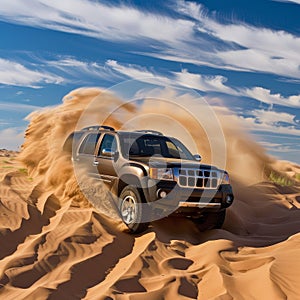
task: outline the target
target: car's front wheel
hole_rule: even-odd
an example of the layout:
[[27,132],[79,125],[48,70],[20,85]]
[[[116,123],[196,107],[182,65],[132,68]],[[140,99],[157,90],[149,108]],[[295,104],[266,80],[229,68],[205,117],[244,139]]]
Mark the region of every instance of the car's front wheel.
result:
[[140,191],[136,188],[132,186],[128,185],[122,191],[120,195],[120,201],[119,210],[122,220],[126,225],[132,233],[139,233],[145,231],[148,227],[149,223],[145,222],[146,207],[146,203],[143,202]]

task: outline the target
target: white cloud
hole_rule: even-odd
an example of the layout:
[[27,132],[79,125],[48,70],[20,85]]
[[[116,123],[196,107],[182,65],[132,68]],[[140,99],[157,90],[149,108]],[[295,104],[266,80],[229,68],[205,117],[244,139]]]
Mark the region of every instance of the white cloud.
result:
[[0,58],[0,84],[8,85],[21,86],[36,88],[40,87],[40,84],[45,83],[51,83],[58,84],[62,82],[64,78],[47,73],[29,69],[23,65],[19,63],[13,61],[7,60]]
[[180,86],[183,87],[196,89],[202,91],[209,92],[207,91],[226,93],[234,95],[238,93],[237,92],[224,84],[228,79],[220,75],[214,76],[207,76],[199,74],[191,73],[184,69],[180,72],[172,72],[170,75],[172,76],[157,74],[145,68],[135,65],[126,65],[120,64],[116,61],[112,60],[106,61],[106,65],[110,67],[114,70],[120,73],[133,79],[138,80],[149,83],[152,83],[160,85]]
[[191,73],[190,73],[185,69],[180,72],[177,72],[173,73],[175,76],[175,82],[180,85],[186,87],[208,92],[208,91],[215,92],[219,92],[233,95],[237,95],[237,91],[225,85],[227,78],[223,76],[219,75],[213,76],[207,76],[199,74]]
[[265,148],[270,148],[268,149],[272,148],[276,148],[282,145],[279,143],[274,143],[266,141],[259,141],[260,144]]
[[6,125],[10,125],[12,123],[5,121],[7,120],[0,119],[0,126]]
[[12,127],[14,128],[9,128],[2,130],[0,130],[0,148],[2,148],[10,150],[20,150],[20,147],[24,141],[24,128],[18,128]]
[[243,124],[249,129],[247,130],[255,131],[268,132],[280,134],[287,134],[291,135],[300,136],[300,130],[296,128],[293,126],[285,127],[287,126],[276,126],[264,123],[257,123],[257,122],[256,118],[250,117],[241,117],[242,121],[243,119]]
[[[204,25],[209,32],[213,35],[224,41],[232,42],[244,47],[248,50],[251,49],[255,53],[259,53],[262,57],[264,54],[271,58],[274,58],[273,61],[278,61],[281,63],[285,58],[298,59],[298,53],[300,46],[300,38],[292,35],[292,34],[282,31],[278,31],[250,26],[245,24],[234,24],[226,25],[207,18],[208,19],[203,19]],[[238,50],[237,53],[244,51],[242,50]],[[252,54],[247,51],[246,54]]]
[[193,23],[186,20],[177,20],[168,17],[146,13],[134,8],[123,5],[118,6],[106,5],[98,2],[87,0],[66,0],[62,1],[58,0],[29,0],[25,2],[21,0],[8,0],[1,3],[0,10],[1,19],[16,23],[26,24],[31,26],[45,28],[84,35],[113,41],[136,40],[140,38],[149,38],[164,42],[168,42],[176,40],[181,41],[191,36],[193,29]]
[[296,151],[295,149],[295,145],[293,144],[287,144],[273,143],[265,141],[258,141],[263,147],[270,151],[282,153],[288,153],[292,151]]
[[291,107],[300,107],[300,95],[294,95],[287,97],[283,97],[280,93],[274,94],[269,90],[261,87],[256,87],[248,89],[242,90],[241,91],[241,95],[253,98],[254,99],[261,101],[268,104],[274,104]]
[[261,124],[273,125],[277,125],[279,122],[284,123],[286,123],[296,125],[296,116],[288,113],[282,112],[278,112],[270,110],[260,110],[256,109],[258,110],[251,111],[251,114],[256,117],[256,120]]
[[[21,86],[35,88],[39,88],[46,84],[58,84],[65,83],[76,80],[82,83],[89,83],[90,78],[99,78],[111,81],[122,78],[119,74],[119,77],[116,72],[112,72],[111,68],[107,67],[107,65],[101,65],[95,62],[87,61],[80,61],[73,57],[58,57],[58,59],[49,61],[41,59],[39,59],[35,65],[36,70],[31,69],[18,62],[2,59],[0,57],[0,84],[6,85]],[[25,93],[22,91],[19,91],[15,94],[19,96]],[[43,69],[48,71],[39,71]]]
[[34,111],[40,109],[42,109],[42,107],[38,106],[31,105],[19,103],[7,102],[0,102],[0,111],[9,111],[24,112],[26,113]]
[[286,2],[286,3],[290,2],[298,4],[300,4],[300,0],[274,0],[272,1],[281,2]]
[[113,80],[123,78],[115,73],[117,72],[112,72],[111,68],[106,65],[101,65],[95,62],[85,61],[80,61],[73,57],[61,57],[57,60],[47,61],[42,62],[49,67],[54,68],[64,73],[65,77],[67,77],[66,81],[74,80],[75,79],[81,82],[88,81],[90,77],[96,78],[100,78],[104,80],[113,81]]
[[282,96],[280,93],[274,94],[269,90],[261,87],[256,87],[245,89],[242,88],[236,89],[226,85],[227,79],[226,77],[220,75],[212,76],[203,75],[189,72],[185,69],[180,72],[173,72],[169,75],[161,75],[140,66],[129,64],[127,65],[121,64],[114,60],[107,60],[106,66],[119,73],[130,78],[141,81],[161,85],[176,85],[188,88],[191,88],[205,92],[217,92],[235,96],[249,97],[261,102],[272,105],[275,104],[288,107],[300,107],[300,95],[294,95],[287,97]]
[[[262,72],[275,74],[299,78],[300,76],[298,65],[300,63],[299,58],[295,57],[288,57],[291,56],[287,53],[280,57],[275,57],[275,52],[269,51],[272,46],[270,45],[265,45],[265,49],[246,49],[240,50],[220,51],[214,55],[220,59],[225,66],[231,66],[237,68],[241,71],[254,72]],[[300,42],[299,44],[298,51],[300,51]]]
[[149,45],[147,55],[183,62],[191,62],[197,65],[205,65],[224,69],[257,72],[264,72],[283,75],[289,77],[300,78],[300,71],[298,67],[300,63],[300,38],[287,32],[251,26],[240,22],[225,24],[213,17],[208,16],[203,6],[189,1],[177,1],[177,6],[171,7],[179,12],[181,17],[174,18],[153,13],[145,12],[133,7],[122,5],[114,6],[88,0],[38,0],[29,0],[25,2],[21,0],[1,1],[0,12],[0,19],[14,23],[18,23],[40,28],[45,28],[88,36],[111,41],[134,42],[135,47]]
[[262,110],[255,110],[248,113],[250,117],[240,117],[246,127],[250,130],[254,131],[269,132],[279,134],[286,134],[300,136],[300,129],[297,121],[295,116],[287,113],[281,112],[270,111]]
[[130,64],[128,65],[123,65],[114,60],[107,60],[106,65],[115,71],[130,78],[138,80],[143,82],[152,83],[160,85],[171,85],[173,84],[172,80],[165,76],[161,76],[157,74],[139,66]]
[[300,72],[299,68],[300,62],[299,54],[300,50],[300,39],[299,37],[283,31],[278,31],[265,28],[261,28],[252,26],[238,22],[234,24],[227,24],[219,22],[215,19],[208,16],[203,6],[192,2],[178,1],[178,11],[188,16],[192,16],[198,23],[198,31],[216,39],[224,43],[222,47],[208,55],[208,62],[227,67],[237,68],[243,71],[257,71],[284,75],[288,77],[300,78]]

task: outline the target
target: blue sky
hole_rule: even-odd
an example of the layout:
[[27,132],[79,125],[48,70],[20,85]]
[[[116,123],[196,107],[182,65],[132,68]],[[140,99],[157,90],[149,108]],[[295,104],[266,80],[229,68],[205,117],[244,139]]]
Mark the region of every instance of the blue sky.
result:
[[0,148],[17,148],[22,142],[23,133],[28,123],[24,119],[30,112],[43,107],[59,104],[63,96],[72,89],[84,86],[108,87],[128,79],[148,81],[144,78],[153,78],[163,84],[173,84],[194,89],[207,99],[220,98],[226,106],[238,115],[244,125],[263,146],[274,156],[300,163],[300,0],[279,1],[265,0],[242,1],[238,0],[172,1],[128,1],[54,0],[2,0],[0,8],[0,26],[1,30],[0,55]]

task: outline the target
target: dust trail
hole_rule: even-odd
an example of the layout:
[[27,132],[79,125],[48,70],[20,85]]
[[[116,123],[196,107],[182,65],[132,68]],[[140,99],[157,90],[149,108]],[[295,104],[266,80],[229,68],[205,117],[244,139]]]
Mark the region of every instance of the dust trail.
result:
[[[19,159],[23,162],[28,169],[30,175],[36,178],[37,186],[45,191],[50,191],[62,202],[72,201],[72,203],[82,206],[90,206],[79,189],[72,165],[70,154],[63,151],[63,145],[70,133],[74,131],[82,113],[88,114],[90,122],[94,123],[95,110],[98,115],[105,112],[112,105],[119,105],[122,101],[108,93],[103,93],[100,89],[94,88],[82,88],[71,92],[63,98],[63,103],[56,107],[46,108],[40,111],[34,112],[27,117],[30,122],[25,134],[25,139]],[[97,107],[90,111],[88,106],[95,97],[98,97]],[[118,128],[119,124],[117,119],[110,118],[109,123]]]
[[[273,162],[242,128],[239,120],[226,108],[213,107],[217,120],[222,126],[226,143],[226,167],[233,177],[236,200],[229,210],[223,229],[200,233],[192,222],[187,220],[163,219],[154,223],[144,235],[136,236],[127,234],[119,221],[115,222],[101,214],[102,210],[93,208],[80,190],[74,172],[70,153],[63,152],[63,145],[68,135],[76,128],[101,123],[119,128],[140,129],[145,128],[159,130],[183,140],[195,152],[201,152],[204,162],[213,162],[212,138],[222,150],[222,136],[208,134],[207,130],[183,108],[191,102],[187,94],[178,95],[170,90],[160,91],[157,97],[150,95],[145,101],[129,104],[110,93],[92,88],[76,90],[68,94],[61,105],[33,113],[29,117],[30,123],[19,159],[28,169],[28,175],[19,164],[4,158],[0,162],[1,169],[0,196],[0,295],[9,299],[55,299],[59,296],[72,299],[146,299],[174,299],[185,297],[202,299],[215,298],[270,298],[274,299],[299,298],[299,236],[300,221],[300,187],[280,187],[269,182],[250,185],[254,182],[264,179],[268,169],[274,169],[294,176],[300,173],[300,167],[286,162]],[[210,119],[203,114],[203,107],[200,103],[189,108],[204,123]],[[104,200],[107,194],[100,186],[97,190],[93,185],[89,192]],[[176,104],[164,101],[170,94]]]
[[[31,175],[39,178],[38,185],[47,190],[53,190],[56,197],[64,201],[71,200],[84,206],[88,205],[79,189],[74,173],[72,164],[68,153],[63,152],[62,147],[69,134],[76,129],[86,126],[104,123],[117,128],[142,128],[157,129],[167,134],[181,139],[202,155],[205,163],[212,163],[212,148],[211,140],[215,140],[217,144],[225,137],[226,146],[225,151],[220,150],[217,156],[226,156],[226,167],[236,179],[250,184],[263,179],[265,169],[271,168],[272,160],[265,154],[263,149],[244,132],[237,118],[224,108],[214,107],[214,112],[224,134],[223,138],[218,131],[215,136],[208,136],[207,131],[202,125],[207,121],[206,128],[210,128],[209,119],[201,112],[202,106],[200,102],[198,106],[189,107],[190,95],[185,94],[178,96],[174,91],[167,89],[162,91],[154,97],[149,97],[140,104],[133,102],[128,104],[111,93],[95,88],[83,88],[72,91],[64,97],[61,105],[34,112],[28,118],[30,124],[26,132],[25,139],[19,159],[25,164]],[[167,102],[163,99],[175,99],[175,102]]]

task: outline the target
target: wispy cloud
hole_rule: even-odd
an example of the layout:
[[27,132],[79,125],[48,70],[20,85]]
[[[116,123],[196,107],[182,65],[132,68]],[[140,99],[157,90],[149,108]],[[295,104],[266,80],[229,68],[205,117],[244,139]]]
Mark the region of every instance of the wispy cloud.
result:
[[225,85],[227,78],[219,75],[213,76],[209,76],[198,74],[188,72],[188,70],[184,69],[180,72],[171,72],[168,74],[163,75],[137,65],[133,65],[131,64],[127,65],[121,64],[116,61],[112,60],[107,60],[106,65],[119,73],[133,79],[143,81],[143,82],[152,83],[160,85],[168,85],[173,86],[175,85],[183,87],[191,88],[206,92],[208,91],[233,94],[238,94],[235,90]]
[[24,104],[20,103],[6,102],[0,102],[0,111],[8,111],[21,112],[26,113],[41,109],[43,108],[43,107],[32,105]]
[[6,85],[21,86],[36,88],[38,88],[44,83],[48,83],[46,84],[52,83],[57,84],[62,82],[63,78],[58,76],[36,70],[30,69],[21,64],[17,62],[0,58],[0,84]]
[[178,72],[172,73],[175,75],[175,79],[176,83],[182,86],[208,92],[208,91],[224,93],[232,95],[237,95],[237,91],[225,85],[226,81],[227,83],[227,78],[223,76],[219,75],[213,76],[205,76],[205,75],[190,73],[185,69],[180,72]]
[[137,45],[147,45],[149,50],[146,54],[164,59],[193,63],[197,65],[206,65],[211,67],[252,72],[263,72],[283,75],[287,77],[300,78],[300,71],[298,67],[300,63],[300,38],[287,32],[258,27],[231,20],[227,20],[226,24],[215,16],[209,16],[203,6],[189,1],[177,1],[172,9],[177,11],[177,18],[151,12],[146,12],[124,4],[115,6],[88,0],[66,0],[62,1],[56,0],[29,0],[25,2],[21,0],[2,1],[0,8],[0,19],[9,22],[18,23],[40,28],[44,28],[83,35],[110,41],[127,42],[133,42]]
[[24,128],[14,127],[10,128],[8,128],[1,130],[0,131],[0,148],[3,148],[11,150],[20,150],[20,147],[24,141]]
[[119,73],[132,79],[134,79],[138,80],[142,82],[152,83],[160,85],[172,85],[172,80],[166,76],[160,75],[151,71],[146,68],[136,65],[129,64],[127,65],[121,64],[114,60],[108,60],[105,65],[109,67],[113,70]]
[[183,39],[189,37],[192,33],[193,23],[186,20],[176,20],[165,16],[146,13],[134,8],[123,5],[116,6],[108,5],[93,1],[87,0],[66,0],[62,1],[58,0],[29,0],[25,3],[21,0],[11,0],[1,3],[0,11],[1,19],[11,22],[25,24],[36,27],[45,28],[84,35],[114,41],[135,40],[141,38],[148,38],[165,42]]
[[296,116],[288,113],[282,112],[278,112],[271,110],[262,110],[256,109],[258,110],[251,111],[251,114],[256,117],[256,119],[260,124],[277,125],[280,123],[284,123],[293,125],[297,125],[296,118]]
[[288,114],[288,113],[272,111],[260,110],[248,111],[249,116],[246,117],[242,116],[240,118],[245,126],[250,130],[254,131],[269,132],[279,134],[286,134],[291,135],[300,136],[300,130],[299,121],[297,120],[295,115]]
[[268,104],[274,104],[291,107],[300,107],[300,95],[294,95],[287,97],[282,96],[280,93],[273,94],[270,90],[260,87],[256,87],[252,88],[249,88],[241,91],[241,95],[247,96],[261,101]]
[[293,3],[300,4],[300,0],[274,0],[272,1],[280,2],[284,2],[289,3],[289,2]]
[[[216,92],[236,96],[249,97],[261,102],[272,105],[273,104],[290,107],[300,107],[300,95],[292,95],[288,97],[284,97],[279,93],[274,93],[270,90],[262,87],[240,88],[230,87],[227,83],[227,78],[220,75],[204,75],[189,72],[187,69],[182,69],[181,72],[171,72],[164,74],[160,74],[151,69],[131,64],[121,64],[114,60],[108,60],[102,65],[96,62],[90,61],[83,61],[71,56],[58,56],[56,59],[48,60],[39,59],[34,65],[37,70],[30,69],[19,63],[14,61],[5,60],[0,58],[0,84],[31,87],[36,88],[40,87],[48,83],[61,84],[75,81],[82,84],[90,83],[90,79],[98,79],[110,81],[122,80],[127,77],[145,82],[163,85],[178,85],[183,87],[196,89],[205,92]],[[18,95],[22,95],[22,91],[17,91]],[[41,72],[42,68],[47,71]]]
[[276,153],[289,153],[293,151],[297,151],[295,149],[295,144],[290,143],[290,144],[275,143],[264,141],[259,141],[260,144],[266,149],[270,151],[272,151]]
[[226,44],[225,49],[216,50],[213,54],[215,60],[224,65],[238,68],[247,71],[256,71],[280,74],[290,77],[300,77],[299,65],[300,61],[298,54],[300,50],[300,38],[284,31],[278,31],[265,28],[261,28],[252,26],[238,22],[232,22],[223,23],[214,18],[207,16],[202,6],[192,2],[178,1],[178,10],[188,16],[192,16],[198,23],[198,29],[199,31],[217,39]]
[[226,77],[220,75],[210,76],[193,73],[191,73],[184,69],[180,72],[171,72],[167,74],[160,74],[144,67],[130,64],[125,65],[113,60],[108,60],[105,65],[118,73],[133,79],[160,85],[182,86],[181,87],[191,88],[205,92],[214,92],[226,94],[233,96],[248,97],[264,103],[272,105],[274,104],[289,107],[300,108],[300,95],[294,95],[287,97],[282,96],[280,93],[273,93],[269,90],[261,87],[256,87],[244,89],[245,88],[236,88],[226,85],[227,79]]
[[[124,78],[109,68],[106,64],[102,65],[96,62],[90,61],[82,61],[70,56],[60,56],[55,59],[49,60],[38,58],[33,63],[26,66],[16,61],[13,61],[0,58],[0,84],[6,85],[36,88],[40,88],[48,84],[66,84],[70,82],[74,83],[74,81],[83,84],[89,83],[91,79],[98,79],[110,81],[113,81]],[[24,92],[19,90],[16,94],[20,96]]]
[[114,72],[113,73],[111,68],[107,66],[107,64],[102,65],[96,62],[90,61],[85,61],[79,60],[73,57],[67,56],[69,57],[60,57],[56,60],[47,61],[43,61],[42,64],[46,65],[47,67],[52,69],[61,76],[65,78],[65,82],[72,80],[74,83],[74,79],[83,83],[87,82],[92,78],[97,79],[101,78],[103,80],[112,81],[123,78],[123,77]]
[[[270,104],[274,103],[286,106],[299,106],[298,102],[294,102],[293,98],[289,99],[285,98],[280,95],[272,95],[269,90],[264,90],[264,99],[258,92],[260,88],[253,88],[253,94],[249,91],[234,89],[225,85],[226,81],[226,78],[219,76],[203,76],[199,74],[194,74],[190,73],[186,70],[182,70],[181,72],[174,72],[169,75],[156,74],[148,69],[134,65],[126,65],[120,64],[116,61],[110,60],[106,64],[116,71],[130,78],[149,83],[153,83],[159,85],[165,85],[187,87],[197,89],[206,92],[214,92],[225,93],[230,95],[251,97],[257,100]],[[285,112],[278,112],[274,110],[267,110],[257,109],[252,111],[246,111],[246,116],[241,116],[244,125],[251,131],[270,132],[275,132],[278,134],[300,135],[300,122],[296,118],[296,116]]]

